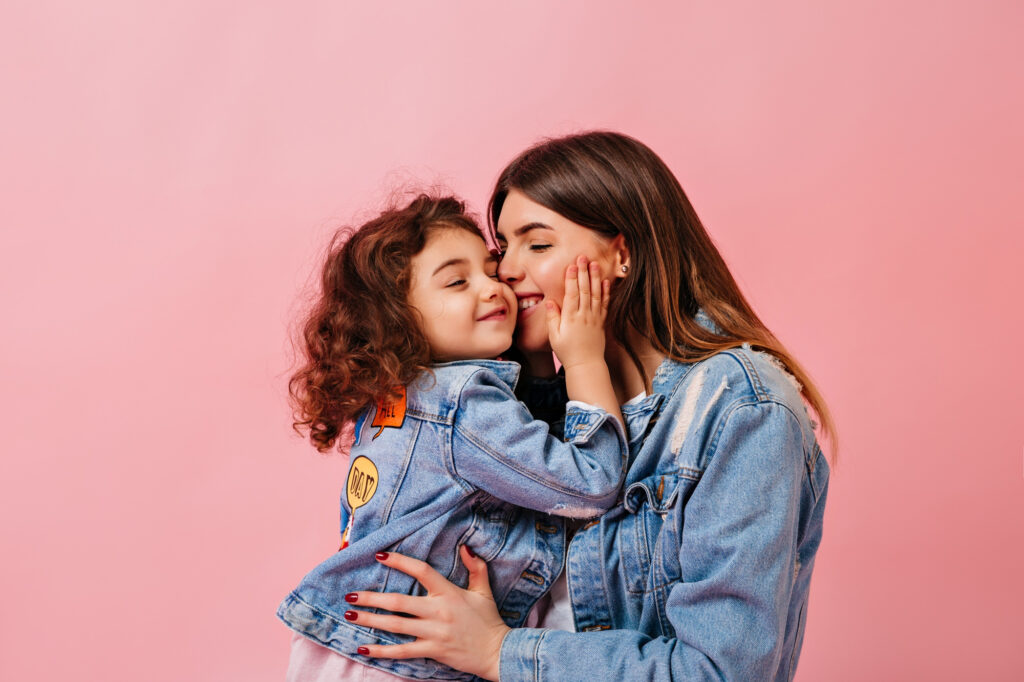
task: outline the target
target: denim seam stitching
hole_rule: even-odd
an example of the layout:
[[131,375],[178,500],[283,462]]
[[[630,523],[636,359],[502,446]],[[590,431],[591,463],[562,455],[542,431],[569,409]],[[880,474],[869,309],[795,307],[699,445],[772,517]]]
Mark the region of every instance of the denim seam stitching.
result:
[[[576,500],[580,500],[595,504],[601,500],[607,493],[600,495],[584,495],[571,488],[561,486],[533,475],[530,471],[518,467],[500,454],[490,449],[486,444],[481,442],[470,433],[456,426],[452,429],[488,456],[523,477],[531,480],[549,489],[566,495]],[[616,485],[616,489],[620,486]]]
[[722,353],[735,359],[742,367],[756,395],[760,399],[767,399],[768,393],[760,376],[749,357],[744,353],[736,352],[734,348]]
[[543,682],[540,671],[540,650],[542,642],[547,635],[549,631],[548,629],[543,629],[540,635],[537,639],[537,642],[534,648],[533,656],[534,662],[534,679],[538,682]]

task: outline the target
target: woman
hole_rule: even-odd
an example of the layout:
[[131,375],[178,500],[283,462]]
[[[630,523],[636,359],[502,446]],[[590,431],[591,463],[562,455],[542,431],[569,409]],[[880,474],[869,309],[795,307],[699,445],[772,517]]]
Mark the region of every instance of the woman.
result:
[[411,618],[359,611],[356,616],[366,626],[417,636],[411,644],[369,648],[367,655],[398,658],[428,657],[485,678],[507,680],[792,679],[802,642],[810,578],[821,535],[829,472],[803,401],[815,410],[827,435],[834,433],[829,411],[805,372],[752,311],[670,170],[650,149],[632,138],[616,133],[594,132],[546,141],[522,153],[501,173],[490,202],[489,222],[503,253],[498,275],[514,289],[521,309],[516,338],[528,372],[538,377],[555,373],[543,320],[535,305],[543,299],[561,300],[563,268],[581,253],[601,264],[601,276],[614,278],[607,330],[606,358],[627,425],[630,453],[622,503],[577,531],[569,546],[566,572],[577,632],[532,628],[508,629],[495,609],[482,560],[471,558],[469,590],[459,589],[420,561],[382,552],[377,559],[418,579],[429,592],[425,598],[363,592],[353,594],[354,605],[410,614]]

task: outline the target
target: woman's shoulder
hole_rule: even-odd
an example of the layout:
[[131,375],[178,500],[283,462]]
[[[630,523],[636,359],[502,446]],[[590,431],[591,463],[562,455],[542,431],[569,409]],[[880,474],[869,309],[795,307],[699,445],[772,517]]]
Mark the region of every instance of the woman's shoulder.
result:
[[665,394],[671,403],[693,394],[696,386],[703,387],[708,386],[721,387],[723,395],[727,390],[731,401],[756,402],[775,402],[790,406],[802,405],[800,384],[778,359],[766,352],[753,350],[749,344],[725,350],[697,362],[687,363],[667,359],[658,370],[652,382],[655,391]]
[[739,408],[755,406],[761,411],[774,411],[791,414],[806,435],[813,439],[813,426],[801,394],[802,387],[777,358],[765,352],[752,349],[747,343],[739,347],[721,351],[705,359],[691,363],[684,363],[668,359],[659,369],[652,382],[655,391],[664,394],[666,401],[661,411],[663,415],[672,413],[684,419],[704,421],[708,427],[728,417]]
[[658,426],[645,444],[657,452],[658,468],[663,469],[666,461],[693,471],[704,471],[725,438],[741,437],[743,443],[752,444],[780,438],[784,435],[796,445],[792,453],[774,453],[797,463],[801,458],[795,454],[800,451],[805,459],[815,452],[814,428],[800,394],[800,386],[776,359],[762,352],[744,346],[721,351],[701,361],[686,363],[666,359],[653,380],[654,390],[665,397],[659,411]]

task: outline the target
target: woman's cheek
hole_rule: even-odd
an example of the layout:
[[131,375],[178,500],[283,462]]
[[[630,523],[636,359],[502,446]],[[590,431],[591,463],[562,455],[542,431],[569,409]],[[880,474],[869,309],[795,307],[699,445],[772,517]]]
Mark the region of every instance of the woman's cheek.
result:
[[531,276],[546,299],[551,300],[561,307],[563,301],[565,288],[565,270],[572,261],[562,262],[547,262],[535,268],[536,272]]

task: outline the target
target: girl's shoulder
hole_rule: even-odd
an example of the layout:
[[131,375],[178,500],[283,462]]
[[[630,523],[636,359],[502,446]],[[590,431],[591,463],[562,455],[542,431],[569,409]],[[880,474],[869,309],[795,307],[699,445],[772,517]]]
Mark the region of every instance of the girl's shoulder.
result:
[[409,409],[419,413],[437,416],[441,418],[454,416],[454,412],[462,401],[464,394],[477,392],[480,387],[493,389],[491,393],[515,400],[514,390],[519,377],[520,367],[517,363],[482,359],[475,359],[432,364],[429,369],[414,381],[407,392]]

